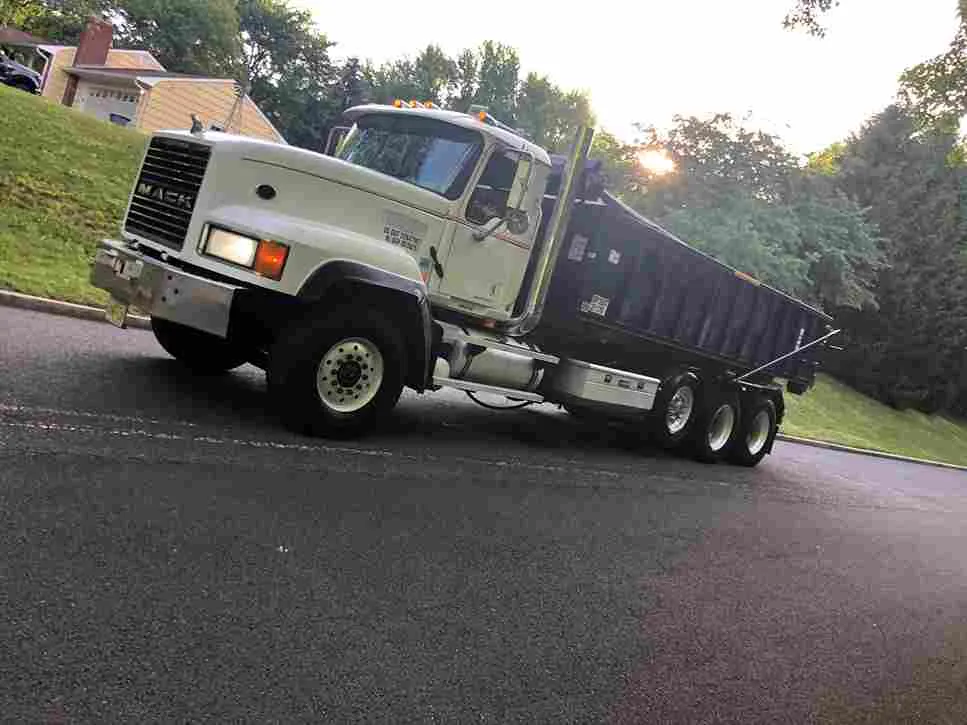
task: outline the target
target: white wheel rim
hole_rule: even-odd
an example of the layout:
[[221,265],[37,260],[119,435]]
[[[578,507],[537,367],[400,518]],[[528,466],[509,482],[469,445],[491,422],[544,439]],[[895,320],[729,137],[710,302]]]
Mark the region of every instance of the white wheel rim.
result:
[[678,388],[669,401],[665,416],[665,423],[668,433],[674,435],[679,433],[689,424],[694,406],[694,392],[690,386],[685,385]]
[[711,420],[708,431],[708,444],[711,451],[716,452],[721,451],[726,445],[731,437],[734,428],[736,415],[733,407],[728,404],[723,404],[714,413]]
[[384,361],[378,348],[372,341],[362,338],[347,338],[338,342],[330,348],[322,358],[317,369],[316,380],[317,393],[321,401],[325,406],[338,413],[351,413],[359,411],[372,401],[380,389],[384,374]]
[[747,448],[750,454],[757,455],[764,447],[771,431],[771,418],[766,410],[761,410],[753,419],[746,437]]

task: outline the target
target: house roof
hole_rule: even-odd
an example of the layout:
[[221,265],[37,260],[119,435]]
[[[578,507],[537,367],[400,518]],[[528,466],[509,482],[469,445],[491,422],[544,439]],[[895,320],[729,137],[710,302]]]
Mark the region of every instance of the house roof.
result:
[[47,41],[35,37],[23,31],[7,26],[0,26],[0,44],[29,46],[34,47],[45,44]]
[[119,83],[129,82],[133,84],[140,80],[147,81],[165,79],[175,79],[212,80],[205,77],[176,73],[164,70],[159,70],[135,68],[115,68],[93,65],[67,67],[63,69],[67,74],[87,79]]

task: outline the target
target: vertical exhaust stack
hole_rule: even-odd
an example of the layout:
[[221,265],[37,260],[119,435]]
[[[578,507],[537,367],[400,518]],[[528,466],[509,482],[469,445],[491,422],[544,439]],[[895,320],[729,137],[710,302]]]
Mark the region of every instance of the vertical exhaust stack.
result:
[[534,276],[523,310],[519,316],[507,322],[505,331],[507,335],[517,337],[525,335],[534,330],[539,323],[543,312],[554,268],[567,231],[573,205],[576,197],[578,180],[584,169],[593,136],[593,129],[587,126],[580,126],[577,132],[571,154],[568,160],[561,180],[557,202],[548,225],[547,237],[536,264]]

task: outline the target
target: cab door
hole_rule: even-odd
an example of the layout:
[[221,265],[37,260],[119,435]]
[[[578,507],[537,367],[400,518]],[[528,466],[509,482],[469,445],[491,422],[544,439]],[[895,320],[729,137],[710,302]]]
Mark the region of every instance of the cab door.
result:
[[471,303],[473,311],[497,319],[510,318],[522,282],[540,220],[541,184],[534,181],[535,163],[529,154],[499,147],[494,150],[468,198],[459,218],[453,220],[454,225],[452,239],[446,259],[443,263],[444,275],[440,282],[439,291],[448,296]]

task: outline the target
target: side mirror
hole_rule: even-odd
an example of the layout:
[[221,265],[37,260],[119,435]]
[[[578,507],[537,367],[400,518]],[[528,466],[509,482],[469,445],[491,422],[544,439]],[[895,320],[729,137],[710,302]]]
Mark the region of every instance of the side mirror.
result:
[[507,212],[506,220],[508,231],[512,234],[518,236],[524,235],[528,230],[530,226],[530,218],[526,211],[519,209],[512,209]]

